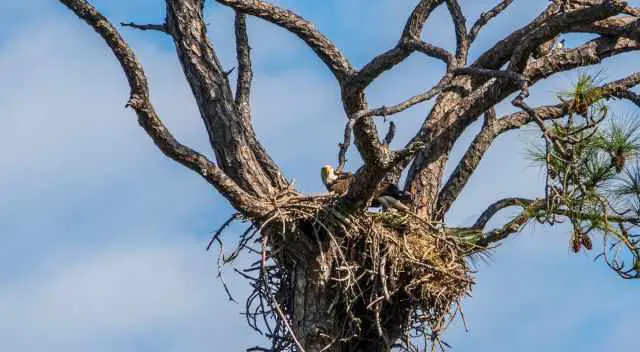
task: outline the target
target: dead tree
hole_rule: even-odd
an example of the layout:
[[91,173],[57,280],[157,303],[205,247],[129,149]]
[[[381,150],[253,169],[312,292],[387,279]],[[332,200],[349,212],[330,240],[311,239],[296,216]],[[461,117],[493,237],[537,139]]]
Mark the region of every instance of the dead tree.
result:
[[[595,65],[610,57],[640,49],[640,11],[621,0],[554,0],[532,21],[501,39],[469,64],[468,50],[484,27],[514,1],[503,0],[468,26],[458,0],[420,0],[414,7],[395,46],[371,59],[361,68],[354,67],[338,48],[308,21],[294,13],[260,0],[216,0],[211,3],[235,9],[236,73],[224,70],[208,35],[203,15],[205,0],[166,0],[166,18],[159,24],[125,23],[121,25],[170,35],[215,153],[215,162],[176,140],[155,111],[143,67],[113,24],[85,0],[59,0],[100,35],[120,63],[131,88],[127,106],[134,110],[142,127],[165,155],[200,175],[238,210],[211,240],[222,244],[220,235],[231,221],[245,221],[249,226],[233,253],[221,253],[221,264],[233,261],[241,250],[255,253],[256,264],[239,273],[248,279],[254,290],[245,307],[249,325],[270,337],[273,350],[328,351],[387,351],[397,347],[415,351],[420,336],[425,343],[443,347],[439,337],[474,281],[466,259],[482,252],[521,229],[529,220],[551,225],[566,219],[573,225],[570,243],[575,251],[592,249],[595,235],[602,240],[602,260],[624,278],[640,277],[640,247],[635,229],[640,219],[640,169],[634,159],[639,149],[635,126],[601,125],[608,118],[607,99],[627,99],[639,106],[640,96],[631,90],[640,82],[639,71],[617,81],[601,82],[588,75],[581,76],[574,90],[560,96],[556,105],[530,107],[527,103],[528,88],[560,72]],[[255,16],[291,32],[308,45],[332,73],[340,87],[345,119],[344,139],[339,145],[337,170],[343,171],[351,138],[363,160],[346,195],[303,196],[290,183],[256,137],[252,123],[250,100],[252,76],[250,45],[245,16]],[[471,228],[451,228],[443,220],[496,137],[528,125],[538,126],[544,143],[531,154],[548,169],[545,196],[538,199],[508,198],[491,203]],[[371,83],[415,53],[445,62],[447,68],[435,86],[393,106],[368,107],[365,90]],[[392,116],[429,99],[435,102],[415,136],[397,151],[390,148],[393,131],[381,140],[374,119]],[[404,189],[414,195],[408,212],[371,212],[368,208],[383,182],[397,182],[404,170],[408,172]],[[436,7],[446,6],[451,16],[456,40],[455,53],[436,46],[420,35],[425,24]],[[443,171],[453,146],[465,129],[482,117],[484,124],[449,178],[443,180]],[[597,37],[574,47],[554,49],[553,43],[564,33],[592,33]],[[487,230],[487,221],[506,207],[521,207],[522,212],[502,227]],[[495,105],[516,93],[512,103],[518,112],[502,117],[496,116]],[[228,83],[230,74],[238,75],[235,89]]]

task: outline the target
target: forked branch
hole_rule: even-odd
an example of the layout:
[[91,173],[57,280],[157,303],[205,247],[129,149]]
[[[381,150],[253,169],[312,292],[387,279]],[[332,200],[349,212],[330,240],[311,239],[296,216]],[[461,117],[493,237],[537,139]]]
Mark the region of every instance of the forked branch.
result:
[[351,89],[361,90],[365,88],[384,72],[391,69],[398,64],[402,62],[415,51],[419,51],[430,57],[438,58],[443,61],[449,66],[454,64],[453,55],[444,49],[425,42],[420,39],[420,35],[425,24],[431,12],[441,4],[445,0],[421,0],[415,7],[407,20],[402,34],[398,42],[395,47],[375,57],[360,70],[356,74],[349,83]]
[[482,29],[490,20],[497,16],[509,6],[514,0],[503,0],[490,10],[481,14],[479,19],[475,22],[468,34],[468,39],[470,44],[475,40]]
[[242,189],[221,170],[204,156],[178,142],[160,120],[150,101],[148,83],[144,72],[133,52],[110,22],[91,5],[86,0],[59,0],[95,30],[104,40],[118,60],[127,78],[131,91],[127,105],[135,110],[140,124],[158,147],[164,154],[188,168],[196,172],[211,184],[233,204],[240,211],[253,216],[261,216],[269,212],[269,207],[248,194]]
[[[572,102],[568,101],[560,104],[536,107],[529,112],[524,111],[511,114],[498,119],[486,119],[481,131],[478,133],[460,161],[438,196],[437,209],[445,214],[458,197],[477,168],[484,155],[498,136],[511,130],[519,128],[535,121],[532,116],[536,116],[543,121],[553,120],[561,118],[569,112]],[[618,97],[623,98],[631,89],[640,83],[640,71],[623,78],[598,87],[599,94],[604,98]]]
[[239,12],[255,16],[279,26],[294,34],[304,41],[318,56],[328,67],[340,82],[345,82],[348,77],[352,74],[354,70],[346,58],[332,42],[321,33],[307,20],[289,10],[285,10],[260,0],[215,0],[219,3],[232,8]]
[[522,42],[518,44],[510,58],[508,67],[508,71],[521,72],[526,68],[528,58],[535,48],[559,34],[570,29],[572,26],[602,20],[619,13],[625,9],[626,2],[617,0],[607,0],[598,5],[579,10],[561,13],[551,17],[545,22],[544,26],[534,29],[523,38]]

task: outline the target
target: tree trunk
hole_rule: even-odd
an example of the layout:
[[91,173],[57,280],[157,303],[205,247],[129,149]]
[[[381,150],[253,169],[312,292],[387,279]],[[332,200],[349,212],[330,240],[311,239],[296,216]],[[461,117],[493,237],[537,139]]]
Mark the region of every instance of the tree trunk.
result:
[[327,282],[321,278],[321,271],[318,265],[306,266],[300,265],[296,270],[296,283],[294,313],[294,329],[306,352],[332,351],[341,352],[354,352],[358,351],[385,352],[390,350],[383,338],[374,333],[376,327],[366,326],[362,327],[364,333],[346,342],[336,342],[328,349],[324,349],[336,339],[329,336],[340,336],[342,323],[346,319],[345,312],[340,312],[331,307],[332,295],[331,288],[327,286]]
[[[326,267],[325,263],[330,262],[331,251],[308,250],[313,247],[311,241],[306,240],[317,236],[311,231],[301,230],[297,238],[301,239],[299,247],[292,251],[298,254],[293,257],[289,256],[285,260],[292,275],[290,284],[292,297],[288,297],[292,328],[299,342],[306,352],[333,351],[338,352],[386,352],[391,350],[390,345],[401,337],[403,328],[408,320],[410,312],[408,301],[400,294],[393,296],[393,302],[383,304],[380,315],[385,321],[380,327],[385,337],[380,336],[378,327],[375,323],[375,312],[368,308],[362,299],[355,302],[349,312],[342,308],[341,302],[336,302],[335,297],[339,288],[336,281],[329,278],[331,268]],[[352,316],[360,319],[359,334],[344,334],[355,325]],[[368,283],[364,279],[359,284],[363,292],[362,296],[368,295],[367,289]]]

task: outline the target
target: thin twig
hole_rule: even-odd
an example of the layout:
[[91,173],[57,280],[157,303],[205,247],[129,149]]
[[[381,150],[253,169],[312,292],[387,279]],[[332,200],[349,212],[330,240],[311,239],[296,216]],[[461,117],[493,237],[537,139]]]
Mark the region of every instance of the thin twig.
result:
[[228,220],[223,223],[223,224],[214,234],[206,247],[206,250],[209,251],[209,250],[212,245],[214,241],[216,241],[225,229],[228,226],[235,220],[239,218],[240,214],[236,213],[234,213]]
[[468,39],[471,44],[474,41],[478,35],[481,29],[492,19],[498,15],[508,7],[514,0],[503,0],[490,10],[481,14],[480,17],[474,24],[469,32]]
[[347,161],[346,155],[351,143],[351,136],[353,125],[356,121],[353,119],[348,119],[345,125],[343,137],[343,142],[338,144],[339,148],[338,159],[338,165],[335,171],[339,173],[343,171]]
[[384,138],[384,142],[387,146],[390,145],[393,140],[394,136],[395,138],[396,127],[395,123],[392,121],[390,121],[389,124],[389,128],[387,133]]
[[121,26],[134,28],[139,30],[148,31],[146,30],[153,31],[157,31],[165,33],[169,34],[168,33],[168,29],[166,25],[167,24],[137,24],[133,22],[127,22],[129,23],[121,22]]

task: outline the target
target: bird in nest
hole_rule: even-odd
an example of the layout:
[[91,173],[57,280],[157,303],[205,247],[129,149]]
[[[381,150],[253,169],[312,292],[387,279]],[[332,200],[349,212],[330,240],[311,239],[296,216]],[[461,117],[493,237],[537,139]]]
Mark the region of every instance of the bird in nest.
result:
[[[400,190],[394,183],[385,180],[378,188],[371,205],[373,207],[381,207],[385,210],[394,209],[401,211],[409,211],[409,207],[403,203],[412,201],[412,195],[408,192]],[[336,172],[331,165],[324,165],[321,170],[321,178],[327,189],[331,192],[339,196],[343,196],[347,194],[351,185],[354,180],[354,175],[349,172]]]
[[566,45],[565,44],[565,39],[558,40],[559,35],[537,46],[532,52],[533,59],[539,59],[565,49]]
[[555,43],[553,48],[552,51],[558,51],[563,50],[566,48],[565,39],[561,39]]

